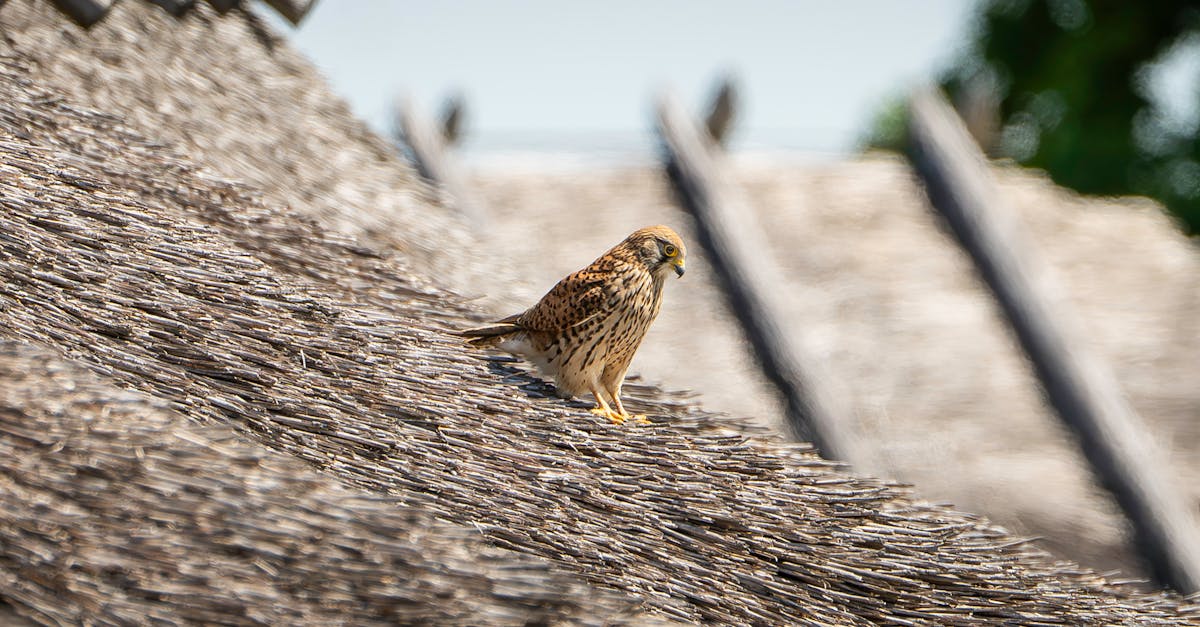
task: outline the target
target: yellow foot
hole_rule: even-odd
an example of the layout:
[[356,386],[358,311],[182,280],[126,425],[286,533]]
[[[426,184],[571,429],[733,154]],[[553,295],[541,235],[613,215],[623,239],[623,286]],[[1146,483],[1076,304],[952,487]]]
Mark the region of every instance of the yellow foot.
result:
[[653,424],[644,414],[632,415],[633,421],[638,424],[648,425]]
[[598,416],[607,418],[615,424],[619,425],[623,424],[627,417],[611,410],[610,409],[597,407],[590,410],[590,412]]

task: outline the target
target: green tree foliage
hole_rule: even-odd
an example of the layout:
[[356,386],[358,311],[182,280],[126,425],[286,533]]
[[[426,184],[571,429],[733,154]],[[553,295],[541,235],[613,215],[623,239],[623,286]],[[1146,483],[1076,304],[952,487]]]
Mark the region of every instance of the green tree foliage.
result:
[[1160,200],[1192,234],[1200,233],[1200,119],[1179,120],[1154,102],[1149,89],[1151,72],[1162,59],[1180,51],[1200,55],[1200,5],[1194,0],[1090,0],[989,0],[981,3],[978,27],[971,49],[948,74],[943,84],[961,108],[964,102],[978,102],[978,93],[992,93],[990,111],[997,130],[991,152],[1046,171],[1056,182],[1084,193],[1106,195],[1143,194]]

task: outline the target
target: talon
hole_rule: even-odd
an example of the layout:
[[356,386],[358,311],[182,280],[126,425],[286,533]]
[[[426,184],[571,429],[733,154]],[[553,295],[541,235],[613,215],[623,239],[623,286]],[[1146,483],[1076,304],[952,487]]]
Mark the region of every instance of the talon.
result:
[[624,423],[626,417],[622,415],[605,408],[598,407],[589,410],[591,414],[607,418],[615,424],[620,425]]
[[643,414],[640,414],[632,416],[634,422],[638,424],[649,425],[654,424]]

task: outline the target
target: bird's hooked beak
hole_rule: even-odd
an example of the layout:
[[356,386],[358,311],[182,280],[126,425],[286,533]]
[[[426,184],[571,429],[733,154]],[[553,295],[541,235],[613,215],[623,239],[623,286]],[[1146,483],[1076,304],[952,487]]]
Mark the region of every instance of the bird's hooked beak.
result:
[[677,259],[672,262],[673,268],[678,277],[682,277],[685,272],[685,262],[681,259]]

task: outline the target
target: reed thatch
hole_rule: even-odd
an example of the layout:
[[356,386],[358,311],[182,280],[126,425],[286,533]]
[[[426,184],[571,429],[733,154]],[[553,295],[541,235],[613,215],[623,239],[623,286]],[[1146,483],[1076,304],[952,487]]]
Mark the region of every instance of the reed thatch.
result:
[[122,123],[148,137],[173,144],[192,161],[229,180],[245,182],[259,191],[270,206],[286,207],[361,240],[402,251],[408,261],[447,279],[469,281],[468,270],[451,251],[465,250],[472,236],[453,212],[430,210],[430,194],[413,171],[400,165],[395,149],[370,131],[330,89],[313,65],[270,31],[249,8],[222,16],[202,2],[179,18],[145,2],[117,3],[103,20],[86,30],[67,20],[46,0],[11,0],[0,4],[0,29],[5,47],[29,58],[34,79],[78,105],[121,114]]
[[[40,61],[10,44],[0,66],[0,326],[0,335],[32,342],[89,368],[107,381],[156,399],[196,422],[223,425],[283,454],[306,461],[322,475],[483,534],[494,545],[554,562],[593,585],[625,594],[659,617],[737,624],[974,624],[987,620],[1027,625],[1197,623],[1200,609],[1172,594],[1138,592],[1051,557],[974,516],[917,501],[896,485],[851,475],[799,446],[709,415],[691,400],[647,386],[632,386],[630,409],[651,414],[650,426],[616,427],[547,394],[544,386],[504,360],[480,357],[447,331],[478,319],[464,300],[405,267],[393,248],[353,239],[303,208],[280,206],[250,187],[224,181],[190,159],[190,146],[135,131],[124,118],[89,110],[45,85]],[[230,523],[177,494],[163,493],[154,504],[188,510],[215,536]],[[143,489],[109,474],[111,491],[96,491],[92,508],[121,513],[120,500]],[[300,494],[302,504],[268,508],[259,526],[279,525],[323,505]],[[79,587],[81,620],[101,620],[107,591]],[[113,578],[150,566],[128,551],[99,564]],[[167,29],[136,3],[126,3],[126,29]],[[179,550],[183,578],[209,572],[210,555]],[[194,473],[202,482],[211,456],[179,456],[175,474]],[[161,594],[144,598],[169,616],[182,617],[183,602]],[[193,37],[221,39],[225,27],[193,21]],[[249,491],[220,494],[244,511],[255,508]],[[5,585],[0,598],[22,610],[18,587]],[[116,528],[136,539],[144,523],[135,517]],[[459,249],[461,263],[485,267],[491,262]],[[254,57],[263,49],[225,47],[224,54]],[[76,565],[63,574],[65,581],[87,580]],[[186,66],[175,71],[203,78],[206,67]],[[503,612],[481,594],[482,612]],[[246,153],[241,158],[270,161],[272,154]],[[70,561],[61,544],[47,555]],[[88,481],[64,471],[60,483]],[[37,500],[13,503],[37,513]],[[507,615],[527,606],[527,597],[513,603]],[[366,568],[350,554],[345,569]],[[318,542],[298,533],[297,548]],[[570,619],[575,607],[564,603],[560,614]],[[37,558],[16,554],[19,566]]]
[[366,495],[341,486],[294,459],[239,438],[228,426],[199,427],[145,395],[115,388],[42,348],[6,340],[0,343],[0,541],[0,596],[16,615],[47,624],[397,624],[498,625],[643,623],[651,617],[632,615],[633,601],[595,589],[540,560],[489,547],[477,532],[437,521],[421,509],[397,507],[396,499]]

